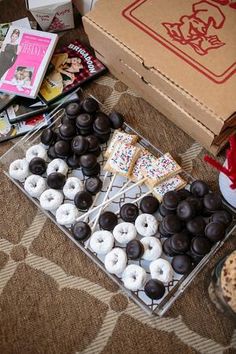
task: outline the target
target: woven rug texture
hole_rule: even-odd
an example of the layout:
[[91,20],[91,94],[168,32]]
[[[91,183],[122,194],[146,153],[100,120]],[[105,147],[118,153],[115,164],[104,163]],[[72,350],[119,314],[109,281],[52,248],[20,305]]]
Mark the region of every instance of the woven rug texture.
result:
[[[211,269],[217,260],[235,247],[235,234],[229,240],[207,265],[163,318],[149,316],[136,305],[95,265],[40,211],[0,171],[0,207],[1,211],[0,224],[0,354],[50,354],[95,353],[107,354],[180,353],[189,354],[194,353],[231,354],[236,353],[236,333],[235,324],[216,309],[209,299],[207,291]],[[115,109],[124,114],[128,123],[164,152],[169,151],[182,165],[190,173],[197,178],[203,178],[215,190],[217,186],[217,173],[203,163],[204,149],[147,103],[141,97],[108,73],[85,88],[85,94],[92,94],[102,102],[107,110]],[[27,15],[24,0],[3,0],[0,4],[0,22],[10,21]],[[80,29],[69,32],[60,39],[61,44],[75,37],[86,41],[83,31]],[[7,151],[15,141],[0,144],[0,155]]]

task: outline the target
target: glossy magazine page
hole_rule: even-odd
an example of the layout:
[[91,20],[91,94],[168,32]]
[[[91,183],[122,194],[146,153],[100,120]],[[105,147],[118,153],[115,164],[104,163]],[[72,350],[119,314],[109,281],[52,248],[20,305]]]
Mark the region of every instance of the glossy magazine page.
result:
[[[8,30],[11,25],[17,26],[30,29],[31,27],[31,25],[28,19],[29,18],[23,18],[12,22],[4,23],[0,23],[0,51],[5,38],[7,34]],[[14,95],[10,95],[6,93],[0,92],[0,111],[11,102],[14,97]]]
[[96,77],[106,70],[104,65],[85,47],[77,40],[64,46],[56,52],[53,56],[49,66],[44,80],[40,89],[40,95],[45,102],[49,102],[58,99],[88,81]]
[[2,44],[0,55],[0,91],[27,97],[35,98],[37,94],[57,42],[58,36],[54,34],[33,30],[24,29],[17,26],[11,26],[9,29],[5,39]]

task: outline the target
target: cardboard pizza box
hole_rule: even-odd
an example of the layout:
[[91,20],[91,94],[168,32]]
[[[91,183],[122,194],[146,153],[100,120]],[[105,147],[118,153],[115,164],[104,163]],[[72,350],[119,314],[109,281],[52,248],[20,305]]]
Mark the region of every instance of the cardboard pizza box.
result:
[[[179,0],[177,7],[175,0],[139,0],[133,1],[127,0],[111,1],[100,0],[92,11],[83,17],[84,26],[92,45],[103,58],[104,63],[117,71],[120,65],[126,65],[130,71],[134,70],[144,81],[157,89],[192,117],[192,121],[198,122],[217,139],[221,140],[222,136],[227,137],[229,131],[236,129],[236,105],[234,96],[236,89],[236,28],[235,24],[236,10],[234,2],[225,0],[223,6],[221,0],[213,1],[202,0],[198,2],[193,0],[186,1]],[[190,135],[196,134],[196,124],[188,132],[185,125],[173,117],[173,121]],[[155,97],[148,101],[156,107]],[[118,66],[114,67],[114,59]]]
[[[132,89],[139,92],[139,93],[146,101],[150,103],[159,111],[182,129],[195,140],[199,142],[203,146],[214,155],[216,155],[223,149],[227,142],[229,135],[236,132],[236,128],[230,128],[219,136],[214,135],[211,131],[198,121],[194,119],[191,115],[162,92],[152,85],[144,81],[136,71],[132,70],[126,65],[122,67],[121,63],[114,60],[112,64],[108,66],[111,73],[122,81]],[[106,64],[106,62],[100,53],[95,52],[97,58]]]

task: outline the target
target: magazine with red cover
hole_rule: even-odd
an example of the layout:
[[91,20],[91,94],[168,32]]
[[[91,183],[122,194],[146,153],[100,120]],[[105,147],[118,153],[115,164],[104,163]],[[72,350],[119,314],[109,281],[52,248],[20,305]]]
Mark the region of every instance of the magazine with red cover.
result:
[[77,40],[75,40],[56,51],[53,56],[40,90],[40,96],[46,103],[53,101],[77,88],[89,80],[93,79],[106,70],[105,66],[84,46]]
[[31,98],[35,98],[38,92],[57,42],[58,36],[55,34],[23,28],[16,26],[11,26],[2,44],[0,55],[0,91]]

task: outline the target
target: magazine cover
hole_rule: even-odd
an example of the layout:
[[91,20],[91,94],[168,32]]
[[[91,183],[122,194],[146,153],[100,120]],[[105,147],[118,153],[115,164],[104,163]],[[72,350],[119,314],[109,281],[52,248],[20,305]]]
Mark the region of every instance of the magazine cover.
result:
[[0,91],[32,98],[36,98],[39,89],[57,42],[58,38],[56,34],[27,29],[19,27],[11,26],[8,31],[4,41],[3,40],[0,56]]
[[[27,17],[25,18],[19,19],[19,20],[7,23],[1,23],[0,26],[0,49],[1,51],[2,44],[7,34],[8,30],[11,25],[22,27],[30,29],[31,27],[30,23]],[[0,111],[11,102],[14,97],[14,95],[10,95],[6,93],[0,92]]]
[[96,58],[77,40],[64,46],[56,52],[53,56],[40,90],[40,96],[47,102],[52,101],[68,93],[89,80],[96,77],[106,70],[105,66]]
[[[59,105],[62,101],[62,99],[58,101],[58,100],[50,104],[47,104],[38,97],[35,99],[24,98],[20,97],[16,97],[13,102],[6,110],[8,118],[10,123],[14,123],[23,120],[32,116],[38,115],[50,111]],[[73,101],[77,101],[80,99],[79,98],[78,94],[74,93],[66,100],[65,105]]]
[[12,22],[4,23],[0,23],[0,50],[2,45],[2,44],[7,34],[8,30],[10,26],[16,26],[24,28],[31,29],[31,25],[29,19],[26,17]]
[[19,136],[27,133],[30,131],[36,130],[40,123],[40,127],[45,127],[50,123],[50,119],[45,114],[36,116],[15,124],[11,124],[8,119],[6,112],[5,111],[1,113],[0,114],[0,142],[15,138]]
[[38,97],[35,99],[16,97],[11,105],[6,109],[8,117],[10,123],[14,123],[18,121],[23,120],[31,116],[33,116],[44,113],[48,110],[48,105],[46,104]]

